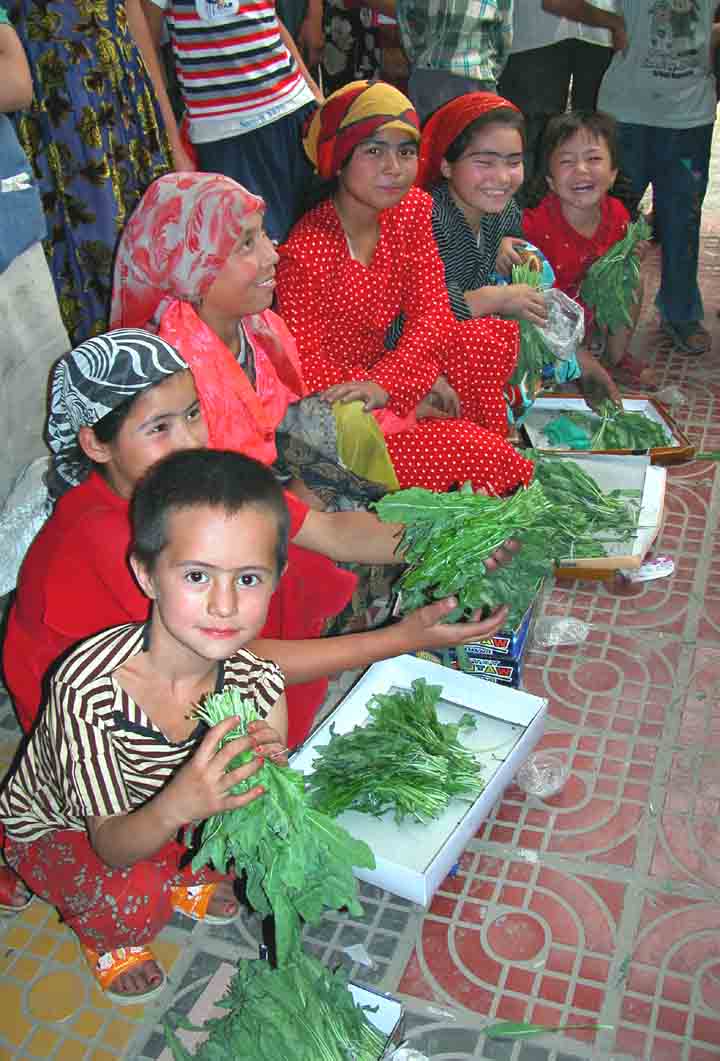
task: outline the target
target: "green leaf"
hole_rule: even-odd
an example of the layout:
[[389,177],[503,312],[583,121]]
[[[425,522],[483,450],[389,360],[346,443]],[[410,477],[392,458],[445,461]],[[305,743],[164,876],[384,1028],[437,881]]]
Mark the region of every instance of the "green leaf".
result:
[[543,1034],[560,1032],[570,1030],[590,1029],[594,1030],[611,1029],[614,1025],[593,1023],[568,1024],[555,1026],[548,1025],[532,1024],[524,1022],[502,1022],[483,1029],[483,1034],[489,1039],[516,1038],[524,1038]]

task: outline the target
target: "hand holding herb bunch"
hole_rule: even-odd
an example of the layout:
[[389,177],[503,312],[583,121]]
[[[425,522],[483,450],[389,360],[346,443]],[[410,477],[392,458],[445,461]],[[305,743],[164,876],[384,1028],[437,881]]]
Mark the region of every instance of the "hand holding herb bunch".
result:
[[[312,809],[306,800],[304,775],[286,767],[280,768],[268,757],[250,778],[243,778],[230,786],[230,794],[236,798],[260,783],[265,797],[209,816],[202,827],[201,845],[191,862],[194,871],[209,862],[223,873],[233,861],[236,873],[247,872],[247,901],[262,915],[274,914],[278,962],[282,966],[300,947],[300,919],[316,923],[326,909],[346,908],[358,917],[362,912],[357,895],[357,884],[352,874],[353,865],[374,868],[374,856],[366,844],[353,838],[330,818]],[[253,754],[246,743],[249,726],[258,719],[253,703],[243,700],[237,689],[209,696],[196,713],[216,731],[219,720],[228,720],[217,754],[226,768],[225,786]]]

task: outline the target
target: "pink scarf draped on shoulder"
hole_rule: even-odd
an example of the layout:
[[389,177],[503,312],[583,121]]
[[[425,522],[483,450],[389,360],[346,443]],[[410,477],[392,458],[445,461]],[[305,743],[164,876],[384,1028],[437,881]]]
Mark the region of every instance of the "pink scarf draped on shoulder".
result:
[[191,369],[207,425],[210,447],[239,450],[269,465],[276,459],[275,431],[290,404],[306,394],[294,339],[280,318],[270,310],[242,318],[243,329],[253,351],[256,377],[254,388],[230,350],[200,318],[195,310],[242,236],[248,216],[264,209],[264,202],[231,179],[218,174],[198,173],[172,173],[158,179],[149,187],[123,232],[116,257],[111,314],[112,327],[142,327],[158,333],[178,351]]

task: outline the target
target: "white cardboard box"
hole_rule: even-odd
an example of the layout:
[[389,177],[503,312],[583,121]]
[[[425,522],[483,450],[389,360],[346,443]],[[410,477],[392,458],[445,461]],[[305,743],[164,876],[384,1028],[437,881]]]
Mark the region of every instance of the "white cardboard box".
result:
[[607,555],[594,558],[582,558],[566,557],[558,561],[558,568],[589,568],[613,570],[637,568],[658,534],[662,523],[667,475],[666,469],[652,464],[648,456],[617,456],[582,452],[575,454],[557,454],[551,458],[557,461],[573,461],[594,480],[603,491],[608,492],[615,489],[634,490],[640,492],[640,507],[636,532],[628,541],[603,542]]
[[[356,1004],[377,1011],[367,1013],[368,1020],[379,1031],[386,1036],[387,1041],[385,1057],[388,1050],[399,1043],[402,1033],[404,1010],[403,1004],[391,996],[349,982],[348,987]],[[188,1014],[188,1019],[198,1026],[210,1019],[227,1015],[228,1011],[216,1004],[223,998],[236,969],[232,964],[223,962],[219,967]],[[178,1029],[176,1034],[186,1048],[194,1052],[206,1038],[204,1033]],[[157,1061],[172,1061],[171,1049],[166,1046]]]
[[[557,396],[543,396],[535,402],[526,415],[523,426],[533,447],[540,450],[555,450],[559,448],[551,443],[545,433],[545,427],[559,416],[569,412],[578,412],[594,416],[599,427],[601,419],[587,404],[584,399],[559,395]],[[623,406],[626,412],[641,412],[645,417],[664,427],[667,437],[666,446],[679,446],[680,442],[674,436],[672,428],[650,398],[633,398],[623,397]],[[577,453],[587,453],[581,450]]]
[[499,686],[407,654],[372,665],[334,710],[290,760],[292,767],[311,774],[316,749],[329,742],[331,725],[342,734],[368,721],[367,705],[374,694],[399,689],[409,689],[412,681],[421,677],[443,689],[437,713],[442,722],[456,722],[466,711],[478,715],[476,728],[461,730],[461,742],[475,751],[487,785],[472,805],[456,799],[438,819],[424,824],[407,819],[398,825],[391,811],[379,818],[352,811],[342,814],[338,819],[352,835],[367,842],[376,856],[376,870],[356,869],[356,877],[426,907],[440,884],[542,735],[547,702],[542,698]]

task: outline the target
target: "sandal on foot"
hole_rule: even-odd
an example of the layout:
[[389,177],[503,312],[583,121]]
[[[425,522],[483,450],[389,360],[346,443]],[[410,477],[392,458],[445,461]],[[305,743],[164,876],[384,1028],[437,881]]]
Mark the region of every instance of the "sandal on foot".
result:
[[653,366],[648,362],[636,358],[627,351],[618,362],[608,366],[608,370],[616,382],[639,389],[653,391],[657,389],[657,382]]
[[225,925],[234,922],[240,914],[240,907],[238,903],[234,913],[223,916],[210,914],[207,913],[208,906],[215,893],[217,887],[217,883],[175,887],[171,889],[171,903],[173,910],[182,914],[193,920],[200,921],[213,925]]
[[85,945],[81,945],[82,952],[98,984],[108,998],[118,1005],[131,1005],[144,1004],[159,995],[165,988],[167,979],[163,971],[160,983],[143,992],[133,994],[129,994],[112,991],[112,984],[123,974],[149,961],[157,962],[152,952],[146,947],[135,946],[118,948],[101,955]]
[[699,321],[674,323],[663,320],[661,324],[661,329],[672,341],[676,349],[690,356],[700,356],[709,351],[712,345],[712,337]]
[[[20,913],[29,907],[34,900],[34,896],[29,891],[22,880],[7,866],[1,866],[0,871],[0,916],[12,915]],[[12,900],[13,896],[17,895],[20,888],[27,896],[26,901],[19,905],[14,904]]]

